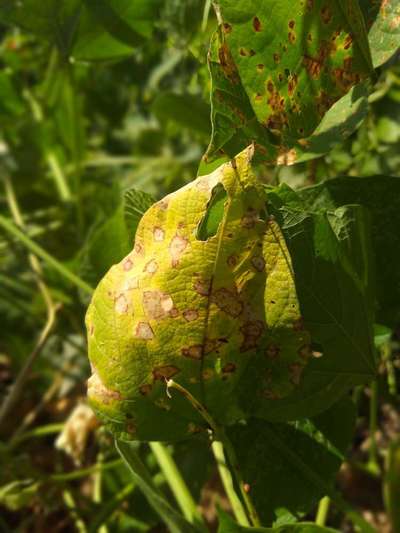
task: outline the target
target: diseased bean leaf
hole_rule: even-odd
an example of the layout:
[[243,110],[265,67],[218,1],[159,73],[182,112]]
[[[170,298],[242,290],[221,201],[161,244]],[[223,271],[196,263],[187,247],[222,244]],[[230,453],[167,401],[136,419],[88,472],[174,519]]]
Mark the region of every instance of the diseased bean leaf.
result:
[[[134,250],[108,272],[97,288],[87,314],[89,354],[93,369],[88,392],[91,405],[112,430],[123,438],[145,440],[179,440],[201,431],[204,422],[184,397],[175,393],[172,399],[167,397],[165,380],[172,377],[200,400],[221,424],[232,423],[244,416],[239,400],[247,394],[254,398],[255,406],[263,399],[277,400],[291,393],[300,383],[301,375],[310,355],[309,336],[302,325],[290,258],[278,223],[267,216],[265,209],[266,195],[250,167],[254,147],[249,147],[231,163],[224,164],[211,174],[201,177],[155,204],[144,214],[136,233]],[[256,379],[249,379],[248,368],[256,372]]]
[[[266,163],[293,164],[306,149],[314,132],[329,109],[353,87],[370,75],[372,66],[364,20],[357,2],[314,0],[294,4],[290,2],[220,0],[217,4],[220,16],[220,26],[211,43],[209,62],[212,81],[212,110],[213,134],[206,157],[210,159],[218,156],[221,150],[231,156],[255,141],[259,152]],[[338,140],[343,138],[343,132],[334,131]],[[326,147],[327,152],[330,148],[331,140]]]

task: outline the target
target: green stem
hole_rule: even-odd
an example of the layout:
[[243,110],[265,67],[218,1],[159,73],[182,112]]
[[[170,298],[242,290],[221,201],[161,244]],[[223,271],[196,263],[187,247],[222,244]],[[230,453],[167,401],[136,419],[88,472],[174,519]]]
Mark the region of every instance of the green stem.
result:
[[[107,522],[115,510],[119,508],[122,502],[133,492],[137,485],[133,482],[126,485],[109,500],[107,502],[103,502],[103,504],[99,511],[95,516],[93,521],[90,524],[88,529],[89,533],[97,533],[100,531],[100,527]],[[146,527],[145,532],[147,529],[146,524],[142,524]]]
[[233,513],[239,525],[249,527],[250,523],[242,504],[235,490],[231,473],[227,465],[223,448],[222,443],[218,441],[213,441],[212,446],[212,450],[215,458],[222,483],[231,505]]
[[115,444],[118,451],[130,471],[134,481],[143,493],[150,504],[163,520],[170,533],[199,533],[199,528],[191,524],[172,507],[154,483],[151,475],[141,460],[136,450],[127,442],[116,440]]
[[378,424],[378,384],[377,380],[373,380],[371,384],[370,408],[369,417],[369,437],[370,441],[369,452],[368,468],[372,471],[378,473],[380,472],[380,469],[378,459],[378,449],[376,439],[376,435]]
[[60,197],[63,202],[72,202],[72,195],[68,185],[67,180],[61,167],[57,157],[53,151],[47,150],[45,153],[45,158],[50,170]]
[[329,513],[330,503],[330,498],[327,496],[325,496],[320,500],[316,517],[315,521],[316,525],[324,527]]
[[184,516],[191,523],[204,524],[202,517],[188,488],[167,447],[159,442],[150,442],[149,444],[152,451],[157,460],[159,465]]
[[188,400],[204,419],[213,431],[215,440],[221,441],[227,455],[233,476],[236,482],[246,509],[248,518],[252,526],[259,527],[261,524],[255,507],[246,489],[246,485],[242,477],[234,448],[223,428],[218,425],[213,419],[205,407],[186,389],[171,379],[167,381],[167,391],[172,388],[177,390],[188,399]]
[[63,492],[63,499],[66,506],[70,513],[72,519],[75,525],[76,529],[79,533],[87,533],[86,525],[85,524],[79,515],[76,504],[71,491],[65,489]]
[[89,294],[92,294],[93,288],[69,270],[60,262],[52,256],[20,230],[10,221],[7,218],[0,214],[0,227],[1,227],[14,237],[30,251],[40,258],[57,272],[76,286]]
[[[100,451],[98,454],[97,464],[98,468],[96,470],[93,475],[94,480],[93,493],[93,502],[100,504],[102,501],[102,481],[103,467],[102,469],[103,463],[103,455]],[[98,529],[98,533],[108,533],[108,529],[105,524],[101,524]]]

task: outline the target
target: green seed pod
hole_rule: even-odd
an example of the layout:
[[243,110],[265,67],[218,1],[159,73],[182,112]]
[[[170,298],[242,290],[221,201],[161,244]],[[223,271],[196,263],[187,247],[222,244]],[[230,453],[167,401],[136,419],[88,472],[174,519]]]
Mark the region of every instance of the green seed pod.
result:
[[89,353],[93,373],[88,383],[89,400],[96,413],[118,438],[145,440],[179,440],[205,429],[205,422],[184,397],[175,392],[171,398],[167,395],[166,380],[172,378],[199,400],[220,424],[229,424],[245,416],[239,399],[245,395],[253,395],[260,399],[279,399],[289,394],[298,384],[309,355],[309,334],[303,330],[289,253],[279,226],[265,211],[266,199],[264,190],[251,169],[253,147],[249,147],[229,163],[223,165],[209,175],[200,177],[152,206],[144,215],[138,227],[133,251],[118,264],[113,266],[97,287],[87,314]]

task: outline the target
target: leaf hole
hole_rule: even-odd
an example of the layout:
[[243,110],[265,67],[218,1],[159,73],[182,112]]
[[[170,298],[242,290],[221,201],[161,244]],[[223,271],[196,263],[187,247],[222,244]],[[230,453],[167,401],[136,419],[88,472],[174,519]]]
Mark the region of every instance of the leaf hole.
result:
[[205,241],[217,234],[219,226],[223,218],[224,212],[224,208],[227,197],[227,193],[224,187],[220,182],[213,188],[211,197],[207,205],[205,213],[198,225],[196,233],[196,238],[201,241]]

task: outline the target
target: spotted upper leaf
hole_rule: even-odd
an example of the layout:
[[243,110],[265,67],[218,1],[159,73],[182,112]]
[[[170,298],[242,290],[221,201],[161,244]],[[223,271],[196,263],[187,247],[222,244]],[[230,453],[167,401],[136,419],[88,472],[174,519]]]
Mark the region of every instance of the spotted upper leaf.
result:
[[[229,163],[224,164],[211,174],[201,177],[155,204],[145,213],[138,227],[133,251],[118,264],[112,267],[97,288],[87,314],[89,353],[93,374],[88,383],[88,398],[98,414],[119,437],[143,440],[176,440],[202,430],[205,424],[186,399],[178,394],[168,399],[165,380],[172,377],[203,403],[214,417],[222,423],[231,423],[244,416],[238,399],[245,394],[271,399],[280,398],[290,393],[299,382],[310,352],[308,334],[303,330],[290,259],[279,225],[265,212],[265,193],[252,172],[251,161],[254,151],[252,145]],[[249,366],[257,370],[257,379],[247,379]],[[226,192],[222,209],[221,190]]]
[[[310,138],[328,110],[352,88],[373,71],[365,25],[357,0],[314,0],[294,1],[258,0],[220,0],[216,3],[219,12],[220,26],[211,43],[209,61],[212,83],[212,111],[213,133],[207,156],[208,160],[217,157],[222,149],[230,157],[252,142],[256,142],[263,157],[268,163],[291,164],[308,148]],[[341,140],[342,132],[336,131],[336,140]]]

